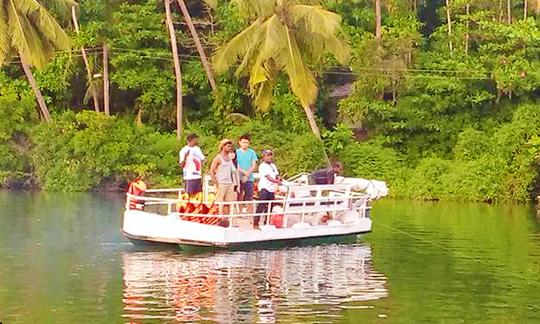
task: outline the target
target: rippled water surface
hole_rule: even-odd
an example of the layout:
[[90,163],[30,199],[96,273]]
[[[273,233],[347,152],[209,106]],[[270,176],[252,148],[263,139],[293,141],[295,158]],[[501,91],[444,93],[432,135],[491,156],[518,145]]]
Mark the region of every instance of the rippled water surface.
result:
[[506,323],[540,322],[540,220],[529,206],[489,206],[477,204],[449,203],[430,204],[406,201],[384,201],[377,203],[373,211],[374,231],[358,240],[357,244],[297,247],[287,249],[228,252],[185,255],[175,251],[139,251],[119,235],[120,217],[123,205],[122,196],[95,194],[40,194],[0,192],[0,323],[169,323],[184,322],[259,323],[317,323],[426,322],[462,323],[479,322]]

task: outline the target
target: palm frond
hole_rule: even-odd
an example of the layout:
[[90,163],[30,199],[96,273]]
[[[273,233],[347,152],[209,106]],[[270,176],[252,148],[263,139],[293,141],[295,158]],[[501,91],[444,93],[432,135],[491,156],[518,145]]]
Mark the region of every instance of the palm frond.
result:
[[341,22],[341,16],[337,14],[327,10],[320,6],[300,5],[294,5],[289,8],[289,14],[295,24],[300,22],[304,24],[307,30],[312,31],[310,32],[325,35],[332,35],[338,32]]
[[265,66],[265,62],[263,61],[257,60],[254,64],[251,70],[250,75],[249,83],[250,91],[253,94],[257,92],[256,88],[257,90],[258,85],[269,80],[269,75],[268,70]]
[[295,38],[291,31],[286,27],[287,31],[286,33],[287,37],[287,50],[282,52],[282,55],[279,57],[289,78],[291,84],[291,88],[294,94],[299,98],[302,105],[304,106],[308,106],[314,103],[317,97],[318,90],[316,81],[312,74],[304,63]]
[[225,117],[236,124],[238,124],[252,120],[251,119],[251,118],[244,114],[240,113],[230,113]]
[[273,57],[284,49],[284,47],[286,40],[285,36],[286,34],[285,25],[282,23],[277,15],[272,15],[265,21],[261,27],[262,42],[258,56],[259,61],[263,62]]
[[213,9],[217,8],[218,4],[218,0],[203,0],[207,7],[211,9]]
[[337,60],[341,64],[345,65],[350,61],[351,57],[351,52],[349,44],[338,37],[334,35],[328,37],[324,43],[324,48],[325,46],[326,51],[330,52]]
[[269,109],[278,72],[273,60],[269,60],[265,62],[256,62],[253,67],[248,84],[250,94],[253,99],[254,104],[260,111],[266,111]]
[[8,28],[8,20],[6,8],[4,6],[0,6],[0,67],[4,63],[9,54],[11,49],[11,45],[9,37]]
[[240,56],[244,55],[257,41],[263,19],[258,19],[243,31],[231,39],[228,43],[217,49],[213,55],[212,60],[214,68],[217,73],[223,73],[228,70],[230,66],[234,64],[238,60]]
[[44,67],[47,61],[52,56],[54,49],[59,49],[66,50],[70,48],[69,38],[65,32],[50,13],[37,0],[24,0],[26,1],[7,0],[8,36],[11,41],[11,47],[15,49],[27,63],[40,68]]
[[61,19],[69,20],[71,9],[74,6],[78,6],[77,2],[73,0],[39,0],[43,4],[42,6],[51,12],[56,15]]
[[317,61],[321,59],[326,51],[334,55],[341,64],[347,63],[350,58],[350,48],[347,43],[339,38],[341,18],[338,14],[328,11],[318,6],[297,5],[290,8],[289,13],[295,23],[295,33],[298,37],[299,46],[308,53],[311,57]]
[[[70,47],[70,39],[63,29],[48,10],[36,0],[27,0],[19,2],[22,13],[26,16],[31,17],[33,23],[37,26],[39,31],[43,38],[45,38],[51,42],[57,49],[64,50],[68,50]],[[65,0],[60,0],[58,3],[58,8],[62,8],[59,4],[63,3],[67,4],[69,2]]]
[[254,98],[253,102],[256,107],[261,111],[266,112],[269,110],[272,98],[273,90],[276,81],[270,80],[266,81],[261,83],[257,85],[256,92],[252,93],[252,97]]
[[254,43],[248,50],[244,55],[244,56],[240,64],[237,68],[235,72],[235,76],[238,78],[244,77],[248,75],[249,73],[249,67],[252,66],[253,62],[256,58],[255,54],[259,50],[260,46],[260,44],[258,43]]
[[11,40],[11,46],[15,48],[21,56],[21,59],[30,64],[35,64],[37,60],[32,55],[33,49],[36,48],[35,44],[32,44],[32,40],[28,39],[28,35],[25,33],[30,33],[33,26],[26,24],[26,20],[18,11],[13,0],[8,0],[7,3],[8,30]]
[[232,0],[231,2],[237,6],[240,10],[240,12],[243,16],[247,18],[260,17],[264,17],[272,14],[277,4],[275,0]]

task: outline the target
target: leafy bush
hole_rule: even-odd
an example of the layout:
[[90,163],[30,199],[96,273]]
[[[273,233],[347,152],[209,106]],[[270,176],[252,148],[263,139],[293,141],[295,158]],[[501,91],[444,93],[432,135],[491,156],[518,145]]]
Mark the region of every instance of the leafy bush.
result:
[[157,133],[147,128],[136,126],[126,121],[87,111],[79,113],[67,112],[54,118],[54,122],[49,124],[41,124],[33,131],[32,138],[35,144],[32,154],[32,158],[36,171],[37,176],[44,189],[56,191],[81,191],[93,189],[106,179],[117,180],[125,180],[137,174],[145,173],[150,175],[149,182],[159,182],[174,183],[178,173],[176,159],[178,147],[174,136]]
[[399,174],[401,166],[399,156],[393,149],[384,147],[376,143],[367,142],[365,143],[352,143],[348,145],[340,152],[338,152],[338,157],[343,163],[345,167],[345,171],[347,175],[372,179],[378,179],[391,182]]
[[487,202],[498,201],[528,201],[532,192],[534,183],[538,176],[538,156],[540,152],[540,144],[538,140],[540,132],[540,112],[537,106],[531,105],[521,105],[516,109],[510,122],[501,125],[490,132],[486,132],[470,128],[459,134],[457,143],[454,149],[454,159],[444,159],[436,156],[422,159],[418,165],[412,170],[409,179],[403,179],[402,186],[398,186],[398,195],[419,199],[446,199],[483,201]]

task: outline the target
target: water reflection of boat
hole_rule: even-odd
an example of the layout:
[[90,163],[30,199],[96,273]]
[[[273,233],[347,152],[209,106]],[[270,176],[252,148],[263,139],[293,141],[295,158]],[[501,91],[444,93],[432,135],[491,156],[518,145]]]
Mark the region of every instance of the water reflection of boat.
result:
[[371,248],[366,245],[329,245],[277,250],[265,250],[205,255],[191,257],[170,252],[128,252],[123,255],[124,289],[123,293],[124,317],[132,321],[153,319],[177,321],[187,321],[206,320],[222,322],[276,322],[299,321],[311,318],[335,317],[346,306],[352,303],[376,300],[387,296],[386,278],[371,268]]

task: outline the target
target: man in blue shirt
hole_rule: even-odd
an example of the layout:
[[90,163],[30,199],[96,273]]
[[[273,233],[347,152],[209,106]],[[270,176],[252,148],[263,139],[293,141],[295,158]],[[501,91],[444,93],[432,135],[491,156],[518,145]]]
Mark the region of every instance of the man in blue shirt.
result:
[[[240,190],[241,200],[246,201],[252,201],[254,192],[254,176],[253,174],[256,167],[258,158],[254,150],[249,148],[250,142],[250,135],[245,134],[240,137],[238,142],[240,147],[236,151],[236,156],[240,178]],[[248,207],[248,212],[251,213],[253,212],[253,206],[251,203]]]

